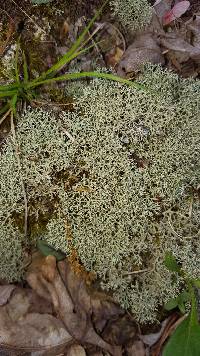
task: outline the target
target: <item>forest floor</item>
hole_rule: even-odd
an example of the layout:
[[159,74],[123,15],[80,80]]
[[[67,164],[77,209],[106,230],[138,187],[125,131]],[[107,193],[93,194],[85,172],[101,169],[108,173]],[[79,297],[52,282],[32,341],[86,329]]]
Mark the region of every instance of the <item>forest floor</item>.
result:
[[[34,251],[31,264],[28,268],[26,280],[22,283],[9,285],[3,280],[0,284],[0,349],[0,355],[38,355],[95,356],[112,355],[143,356],[148,355],[161,356],[163,344],[183,318],[178,312],[168,313],[158,325],[138,325],[131,313],[122,309],[113,301],[112,297],[94,288],[82,274],[75,273],[68,260],[57,263],[53,256],[45,257]],[[190,0],[190,7],[174,19],[163,21],[164,16],[170,12],[176,2],[163,0],[156,2],[152,22],[145,31],[134,32],[124,27],[117,18],[112,15],[111,9],[107,5],[103,13],[87,35],[92,38],[93,48],[70,64],[71,68],[76,67],[80,71],[93,70],[97,66],[105,68],[112,67],[114,72],[125,78],[137,78],[144,63],[150,62],[156,64],[161,63],[163,67],[172,70],[182,77],[200,78],[200,1]],[[5,64],[12,52],[12,47],[19,39],[27,58],[29,71],[34,77],[51,67],[69,48],[103,2],[99,0],[57,0],[41,5],[35,5],[29,0],[0,0],[0,58]],[[43,89],[40,98],[32,101],[32,107],[47,107],[51,105],[61,110],[64,104],[60,92],[62,84],[49,86]],[[10,130],[10,121],[6,116],[0,123],[0,143],[3,143]],[[1,64],[0,74],[1,80],[6,80]],[[66,68],[62,68],[62,73],[66,73]]]

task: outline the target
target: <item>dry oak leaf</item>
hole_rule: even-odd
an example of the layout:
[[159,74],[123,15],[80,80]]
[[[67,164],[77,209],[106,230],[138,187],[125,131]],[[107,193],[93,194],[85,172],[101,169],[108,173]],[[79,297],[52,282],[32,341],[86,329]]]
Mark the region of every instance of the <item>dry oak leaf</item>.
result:
[[[79,285],[79,289],[77,289],[77,284],[71,280],[69,284],[64,283],[64,275],[66,272],[64,267],[66,263],[65,261],[59,262],[59,270],[64,269],[63,273],[60,275],[53,261],[54,257],[52,255],[50,261],[41,257],[41,263],[37,263],[33,262],[27,274],[27,280],[31,287],[39,294],[49,293],[56,312],[59,317],[63,322],[69,334],[75,339],[82,344],[88,343],[99,347],[107,351],[114,356],[121,356],[121,348],[117,346],[113,346],[104,341],[97,333],[92,325],[91,316],[87,311],[90,304],[90,297],[84,290],[84,282],[80,278]],[[46,273],[45,268],[49,269],[50,265],[54,272]],[[76,295],[77,303],[73,301],[72,295]],[[49,280],[49,275],[53,276],[53,279]],[[83,286],[83,289],[80,287]]]

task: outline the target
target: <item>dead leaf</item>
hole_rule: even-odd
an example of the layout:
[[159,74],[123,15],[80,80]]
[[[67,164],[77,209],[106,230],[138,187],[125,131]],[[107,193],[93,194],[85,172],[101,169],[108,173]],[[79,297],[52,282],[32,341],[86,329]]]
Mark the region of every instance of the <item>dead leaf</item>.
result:
[[0,286],[0,306],[4,305],[5,304],[6,304],[10,297],[13,291],[16,287],[17,286],[13,285],[9,284],[11,285],[6,285]]
[[138,35],[132,45],[130,45],[123,55],[121,60],[118,66],[117,72],[119,76],[125,77],[132,73],[137,73],[141,69],[143,65],[149,62],[153,64],[164,64],[164,57],[162,53],[161,49],[157,41],[157,38],[151,33],[143,33],[145,34]]
[[[0,308],[0,346],[7,345],[12,349],[24,349],[28,351],[39,350],[55,347],[61,344],[66,344],[72,341],[72,337],[67,332],[62,322],[50,314],[34,312],[29,312],[29,310],[34,308],[36,311],[38,307],[37,304],[33,307],[32,303],[34,299],[29,296],[34,292],[28,289],[18,288],[13,293],[8,303]],[[43,310],[46,311],[45,302],[47,301],[43,300]],[[41,310],[41,303],[39,309]]]
[[126,348],[127,354],[127,356],[146,356],[146,351],[144,345],[142,341],[136,340],[133,344],[132,346]]
[[[87,293],[84,282],[80,277],[75,284],[68,276],[68,271],[70,274],[70,268],[65,269],[66,262],[64,261],[58,263],[61,271],[63,268],[62,279],[56,268],[54,279],[50,281],[45,278],[46,276],[45,267],[46,262],[43,258],[40,263],[36,263],[35,268],[33,263],[27,275],[27,280],[32,287],[39,293],[41,293],[41,288],[48,291],[51,297],[55,310],[64,324],[70,335],[81,343],[87,343],[97,345],[103,349],[108,351],[113,356],[121,356],[121,348],[117,346],[113,346],[103,340],[96,332],[92,324],[90,312],[90,297]],[[62,282],[66,276],[65,284]]]
[[136,329],[138,329],[135,322],[129,317],[130,316],[126,314],[120,318],[116,320],[112,320],[108,322],[102,334],[103,338],[108,342],[117,345],[126,345],[135,337],[138,330]]
[[171,10],[166,13],[165,14],[163,17],[163,25],[167,25],[178,18],[179,18],[187,11],[190,6],[190,2],[188,1],[181,1],[176,4],[175,4]]

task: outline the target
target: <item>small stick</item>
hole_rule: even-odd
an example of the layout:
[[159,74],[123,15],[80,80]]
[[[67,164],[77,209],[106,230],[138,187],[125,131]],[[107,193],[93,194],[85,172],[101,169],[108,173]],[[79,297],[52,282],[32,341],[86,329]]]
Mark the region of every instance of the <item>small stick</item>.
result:
[[152,271],[149,269],[143,269],[141,270],[137,270],[129,272],[126,272],[122,274],[124,275],[129,275],[141,273],[146,272]]
[[[19,149],[17,143],[15,129],[13,117],[13,112],[11,112],[11,130],[13,137],[14,142],[15,144],[15,148],[16,156],[18,164],[19,169],[20,173],[22,169],[20,160],[19,155]],[[28,206],[26,192],[24,183],[22,177],[21,178],[21,182],[24,199],[25,210],[24,227],[24,231],[25,239],[27,236],[27,230],[28,212]]]
[[11,111],[11,109],[9,109],[0,120],[0,126],[7,117],[10,113]]

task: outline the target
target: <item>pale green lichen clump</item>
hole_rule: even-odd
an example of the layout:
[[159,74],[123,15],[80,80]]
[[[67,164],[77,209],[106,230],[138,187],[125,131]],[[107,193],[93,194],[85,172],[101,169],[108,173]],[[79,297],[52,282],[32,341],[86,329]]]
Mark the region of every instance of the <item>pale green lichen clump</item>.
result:
[[140,30],[147,26],[150,23],[152,15],[152,8],[149,3],[148,0],[111,0],[110,3],[113,12],[125,27],[128,26],[129,29],[136,30]]
[[[148,90],[138,90],[116,83],[100,80],[92,80],[90,85],[83,88],[82,95],[76,99],[76,109],[72,112],[64,113],[60,116],[40,110],[26,112],[17,127],[17,140],[19,145],[23,177],[25,183],[29,206],[33,200],[53,202],[52,217],[45,228],[46,233],[42,235],[51,245],[68,252],[65,223],[70,224],[74,245],[82,262],[88,270],[95,271],[102,281],[102,286],[113,291],[116,299],[124,306],[130,309],[142,323],[155,320],[159,306],[178,293],[183,282],[178,276],[174,276],[164,267],[163,262],[166,251],[171,251],[189,275],[200,277],[200,254],[199,231],[200,212],[199,201],[199,184],[200,166],[199,162],[200,142],[200,119],[199,104],[200,82],[192,80],[181,80],[170,72],[164,72],[158,67],[148,67],[142,80]],[[15,182],[15,167],[9,179],[14,182],[3,191],[10,197],[7,206],[7,212],[15,210],[19,198],[20,211],[23,202],[20,190],[17,198],[12,188]],[[2,154],[4,165],[13,157],[9,148],[13,144],[10,136]],[[37,204],[29,213],[37,216]],[[5,186],[4,175],[0,185]],[[2,165],[2,170],[8,169]]]

